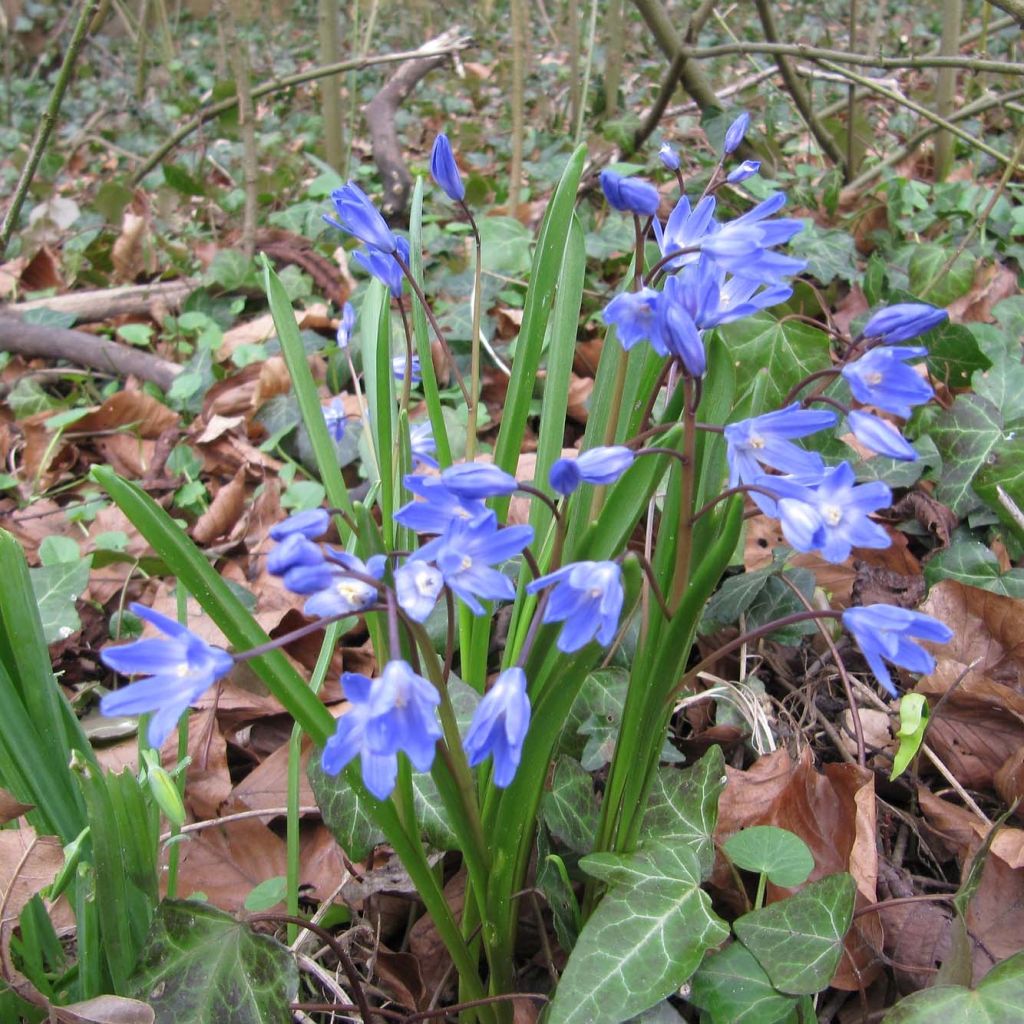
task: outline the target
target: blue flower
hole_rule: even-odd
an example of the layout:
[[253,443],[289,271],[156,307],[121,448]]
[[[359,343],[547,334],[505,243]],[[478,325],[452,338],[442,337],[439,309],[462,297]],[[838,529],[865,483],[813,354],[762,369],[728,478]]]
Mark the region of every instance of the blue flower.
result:
[[336,334],[336,341],[339,348],[344,349],[349,346],[356,321],[356,314],[354,308],[350,302],[346,302],[343,307]]
[[378,799],[386,799],[393,790],[397,774],[397,753],[405,752],[416,769],[422,772],[431,770],[437,740],[442,736],[435,710],[440,701],[439,693],[426,680],[416,674],[405,661],[393,660],[386,665],[381,677],[375,681],[359,674],[347,673],[342,676],[342,686],[352,709],[339,720],[335,734],[325,745],[321,763],[326,774],[336,774],[358,754],[366,787]]
[[730,154],[739,146],[746,134],[749,124],[749,114],[744,111],[734,120],[726,131],[723,150],[726,155]]
[[528,729],[531,710],[525,673],[518,666],[504,670],[478,705],[463,743],[470,767],[477,765],[491,753],[494,758],[493,782],[498,788],[505,788],[512,782],[521,759],[522,748]]
[[432,148],[430,160],[430,173],[432,178],[453,201],[462,202],[465,197],[465,189],[448,138],[444,133],[440,133],[436,138]]
[[404,381],[406,374],[408,368],[412,384],[419,384],[422,380],[422,372],[420,362],[418,356],[412,355],[411,360],[405,355],[399,355],[392,358],[392,372],[395,379],[399,381]]
[[870,350],[856,360],[844,366],[841,372],[855,398],[860,402],[871,405],[907,419],[912,413],[912,407],[928,402],[934,395],[932,386],[903,361],[927,355],[927,349],[922,346],[879,346]]
[[324,416],[329,434],[336,444],[343,439],[347,423],[347,416],[342,398],[337,395],[324,409]]
[[853,636],[877,679],[890,694],[896,696],[896,689],[883,659],[915,673],[930,673],[935,667],[934,657],[914,642],[914,638],[934,643],[947,643],[953,636],[953,631],[941,621],[922,613],[886,604],[847,608],[842,615],[843,625]]
[[793,219],[767,220],[786,203],[786,195],[780,192],[763,201],[746,213],[719,226],[717,230],[706,235],[701,242],[701,251],[708,254],[727,271],[767,282],[798,273],[806,267],[807,262],[772,251],[772,247],[785,243],[803,228],[803,222]]
[[606,485],[615,482],[632,464],[635,458],[634,452],[623,446],[597,446],[572,459],[562,458],[554,463],[549,472],[549,481],[553,490],[562,495],[570,494],[583,482],[598,485]]
[[792,439],[799,438],[835,425],[838,416],[832,412],[801,409],[796,402],[786,408],[728,425],[723,429],[727,445],[727,459],[730,471],[729,486],[734,487],[741,483],[754,483],[761,475],[761,465],[789,474],[819,474],[824,464],[817,453],[805,450],[792,443]]
[[688,197],[683,196],[672,210],[663,230],[657,218],[653,222],[653,228],[662,256],[666,257],[680,250],[688,250],[666,264],[669,269],[675,270],[698,259],[698,249],[706,235],[715,228],[714,215],[716,204],[714,197],[708,196],[701,199],[692,211]]
[[399,605],[412,620],[422,623],[428,618],[444,585],[443,575],[434,567],[421,559],[411,559],[395,570],[395,593]]
[[412,458],[415,465],[423,465],[435,469],[439,468],[439,464],[434,456],[437,450],[437,446],[433,436],[431,424],[428,420],[410,427],[410,445]]
[[758,173],[761,165],[761,161],[745,160],[730,172],[726,177],[726,181],[731,184],[737,184],[747,180]]
[[352,235],[372,248],[385,253],[394,253],[398,246],[397,237],[392,233],[383,217],[359,186],[352,180],[345,185],[332,192],[330,197],[334,207],[336,218],[325,214],[323,219],[328,223]]
[[889,536],[881,526],[868,518],[869,514],[892,504],[891,491],[883,482],[875,481],[855,486],[855,474],[849,463],[844,462],[837,466],[827,469],[813,488],[785,477],[764,477],[760,482],[778,495],[778,515],[786,541],[795,549],[802,552],[819,551],[824,559],[835,564],[845,561],[853,547],[885,548],[892,544]]
[[919,455],[910,444],[895,427],[878,417],[859,410],[851,410],[847,416],[848,424],[858,441],[866,447],[879,454],[903,461],[916,461]]
[[[387,286],[393,297],[399,297],[402,293],[404,282],[404,273],[400,264],[393,254],[378,251],[372,248],[358,249],[353,255],[355,261],[373,276]],[[407,239],[394,235],[396,246],[393,251],[407,266],[409,259],[409,245]]]
[[546,623],[562,621],[564,625],[557,641],[557,648],[566,653],[576,652],[594,639],[606,647],[616,634],[624,598],[620,565],[610,561],[583,561],[568,565],[554,572],[538,578],[527,585],[527,592],[532,593],[555,583],[546,606],[542,621]]
[[680,362],[686,373],[692,377],[702,377],[706,369],[706,356],[701,335],[691,315],[687,310],[682,293],[685,286],[675,277],[670,277],[659,300],[657,312],[661,339],[670,354]]
[[444,533],[453,520],[475,521],[486,517],[491,513],[479,499],[466,499],[452,491],[437,477],[408,475],[404,477],[404,486],[422,500],[408,503],[394,514],[395,521],[419,534],[439,535]]
[[864,326],[861,335],[867,338],[880,338],[884,344],[895,344],[915,337],[948,320],[948,313],[944,310],[925,303],[901,303],[880,310],[871,317]]
[[657,315],[658,301],[661,294],[647,286],[638,291],[620,294],[610,301],[601,314],[605,323],[616,328],[617,338],[623,349],[627,351],[640,341],[649,340],[661,356],[668,353],[660,337],[660,326]]
[[360,611],[374,602],[378,595],[378,588],[366,580],[355,578],[352,573],[379,580],[383,575],[386,559],[382,556],[373,556],[366,564],[356,556],[328,548],[325,561],[314,565],[296,565],[284,573],[282,580],[287,589],[299,594],[309,595],[303,610],[307,616],[318,618],[336,617]]
[[351,708],[338,720],[335,733],[325,743],[320,764],[327,775],[337,775],[357,754],[361,759],[361,772],[364,783],[372,795],[382,800],[387,798],[393,790],[397,776],[397,754],[393,751],[381,752],[370,746],[367,726],[374,718],[387,713],[393,705],[393,694],[367,677],[356,673],[344,673],[341,678],[342,688]]
[[600,173],[600,184],[609,203],[614,209],[640,216],[650,216],[656,213],[660,202],[660,197],[656,187],[641,179],[621,177],[608,169]]
[[281,522],[274,525],[269,531],[269,535],[273,540],[281,541],[291,534],[299,534],[311,540],[319,538],[327,532],[330,524],[330,515],[325,509],[321,508],[303,510],[292,515]]
[[680,165],[680,160],[677,152],[669,143],[663,143],[659,150],[659,157],[663,165],[670,171],[675,171],[679,169]]
[[390,699],[390,706],[387,712],[372,718],[367,725],[371,748],[385,752],[405,752],[418,772],[428,772],[432,765],[437,741],[443,735],[434,710],[441,701],[438,692],[427,680],[415,673],[407,662],[397,659],[387,662],[378,684],[383,686]]
[[302,534],[297,532],[289,534],[270,551],[267,557],[266,567],[269,574],[282,576],[296,566],[312,566],[324,563],[325,557],[321,548]]
[[146,638],[127,644],[102,650],[99,657],[109,668],[126,675],[141,674],[149,677],[101,698],[100,711],[105,716],[152,714],[146,735],[151,746],[160,747],[190,704],[233,667],[234,661],[230,654],[205,642],[184,626],[144,605],[133,603],[129,607],[134,614],[159,628],[169,639]]
[[524,525],[498,529],[496,516],[490,511],[484,518],[471,521],[456,519],[451,522],[444,534],[420,548],[413,557],[434,563],[443,576],[445,584],[478,616],[486,613],[479,600],[509,600],[515,597],[515,589],[510,579],[490,566],[502,563],[519,554],[533,539],[533,528]]
[[445,469],[440,476],[441,481],[448,490],[464,499],[482,499],[512,494],[518,487],[518,482],[513,476],[492,463],[467,463]]

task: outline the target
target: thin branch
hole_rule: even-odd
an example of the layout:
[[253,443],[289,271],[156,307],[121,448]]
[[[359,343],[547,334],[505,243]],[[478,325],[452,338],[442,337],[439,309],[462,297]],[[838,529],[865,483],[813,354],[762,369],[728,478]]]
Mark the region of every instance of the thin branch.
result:
[[[780,52],[775,52],[774,57],[787,89],[801,116],[820,147],[833,163],[841,167],[847,172],[844,155],[835,140],[819,120],[814,111],[811,98],[796,74],[786,55]],[[772,6],[769,0],[754,0],[765,39],[774,43],[778,38],[772,13]]]
[[[422,57],[448,55],[457,53],[468,45],[468,40],[461,38],[449,46],[434,50],[422,49],[350,59],[333,64],[319,67],[263,83],[250,91],[253,100],[299,85],[347,71],[360,70],[382,64],[396,63]],[[132,175],[131,184],[136,185],[186,138],[211,120],[236,106],[239,100],[236,95],[205,107],[190,121],[167,139]]]

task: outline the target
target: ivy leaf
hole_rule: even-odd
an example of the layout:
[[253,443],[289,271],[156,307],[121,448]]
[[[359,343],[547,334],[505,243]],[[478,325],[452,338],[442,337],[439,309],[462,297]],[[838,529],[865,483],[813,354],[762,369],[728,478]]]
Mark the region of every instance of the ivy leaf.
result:
[[290,1004],[298,994],[298,973],[293,954],[269,936],[254,933],[249,927],[216,908],[193,901],[164,900],[157,909],[128,994],[149,1003],[156,1014],[157,1024],[206,1024],[209,1020],[230,1024],[288,1024],[292,1019]]
[[770,314],[760,313],[717,328],[734,359],[737,378],[737,393],[742,394],[755,375],[763,370],[767,370],[766,408],[779,406],[792,386],[808,375],[831,365],[828,337],[825,333],[806,324],[792,321],[780,322]]
[[579,862],[587,872],[609,883],[610,888],[582,931],[563,974],[549,1013],[549,1024],[619,1024],[656,1004],[686,981],[697,968],[706,951],[721,943],[729,935],[726,925],[712,912],[709,897],[700,889],[701,867],[696,854],[687,844],[668,846],[653,844],[633,855],[595,854]]
[[856,281],[859,277],[857,252],[854,240],[850,234],[843,230],[818,227],[812,220],[804,218],[804,230],[800,232],[789,242],[787,254],[808,261],[807,271],[825,286],[836,278],[850,282]]
[[366,799],[357,792],[348,782],[344,771],[335,776],[328,776],[322,769],[319,755],[310,756],[307,773],[312,791],[323,816],[323,821],[347,856],[354,861],[360,861],[366,858],[378,844],[384,842],[385,835],[374,822],[369,813]]
[[999,517],[1002,522],[1020,536],[1024,536],[1024,529],[1000,498],[999,490],[1004,491],[1009,500],[1020,509],[1024,508],[1024,437],[1012,437],[999,440],[977,472],[973,484],[976,493]]
[[[780,992],[772,986],[770,980],[756,959],[742,943],[734,942],[727,947],[708,956],[699,968],[692,981],[690,996],[691,1002],[710,1016],[709,1024],[795,1024],[799,1020],[798,1007],[800,999]],[[803,1019],[813,1019],[813,1014]]]
[[970,540],[957,542],[947,549],[938,552],[924,564],[924,575],[929,587],[943,579],[953,579],[966,585],[1015,598],[1024,597],[1024,569],[1012,569],[1004,573],[1000,570],[997,557],[989,548],[977,541]]
[[989,369],[991,361],[981,350],[972,332],[965,326],[946,322],[932,329],[927,336],[928,357],[927,362],[928,368],[933,377],[954,388],[967,387],[974,373]]
[[883,1019],[882,1024],[934,1024],[935,1020],[947,1024],[1017,1024],[1020,1019],[1020,1009],[1024,1002],[1024,953],[1017,953],[993,968],[973,990],[960,986],[941,986],[916,992],[906,997],[890,1010]]
[[1002,438],[1002,418],[997,408],[987,399],[971,394],[960,394],[949,410],[927,409],[922,417],[922,433],[929,433],[943,459],[943,473],[937,484],[935,497],[961,517],[976,508],[980,500],[970,484],[976,474],[985,464]]
[[1001,411],[1005,426],[1011,426],[1024,420],[1024,409],[1021,408],[1020,397],[1024,392],[1024,364],[1020,363],[1019,354],[1017,359],[1009,358],[998,360],[988,370],[976,370],[971,379],[972,388],[976,394],[988,400]]
[[72,561],[66,561],[30,568],[29,573],[42,624],[44,639],[47,644],[69,637],[81,628],[81,622],[76,609],[76,602],[88,584],[92,555]]
[[932,242],[914,246],[909,262],[909,292],[918,297],[918,301],[924,301],[939,306],[946,306],[969,291],[975,276],[975,259],[966,252],[961,252],[947,269],[946,264],[955,251]]
[[712,746],[696,764],[688,768],[659,767],[655,775],[641,831],[644,841],[671,845],[682,842],[688,844],[697,856],[702,878],[710,874],[715,857],[713,834],[717,823],[718,801],[726,781],[724,758],[720,746]]
[[843,939],[852,921],[856,884],[850,873],[841,873],[828,876],[812,883],[791,897],[744,915],[732,924],[735,934],[757,959],[774,986],[781,991],[793,995],[814,994],[827,986],[835,971],[843,951]]
[[551,789],[544,794],[541,806],[541,817],[548,829],[572,850],[582,854],[593,849],[598,821],[599,808],[591,777],[578,762],[570,758],[560,757],[557,762]]
[[532,261],[531,248],[533,239],[532,232],[515,218],[504,216],[480,218],[479,228],[483,249],[483,266],[485,271],[502,273],[513,276],[526,274],[530,270]]

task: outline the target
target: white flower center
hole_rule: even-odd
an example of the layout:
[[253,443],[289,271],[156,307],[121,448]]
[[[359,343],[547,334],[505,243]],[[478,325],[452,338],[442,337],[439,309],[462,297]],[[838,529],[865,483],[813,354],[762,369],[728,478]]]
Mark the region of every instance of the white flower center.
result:
[[763,449],[766,445],[765,439],[761,435],[753,434],[748,443],[751,448],[756,449]]
[[883,374],[879,371],[875,371],[867,375],[867,382],[871,385],[877,386],[883,382]]
[[821,513],[827,524],[834,527],[840,523],[843,517],[843,512],[840,506],[833,504],[822,506]]
[[473,559],[468,555],[464,555],[461,561],[460,566],[460,571],[464,571],[470,569],[473,564]]

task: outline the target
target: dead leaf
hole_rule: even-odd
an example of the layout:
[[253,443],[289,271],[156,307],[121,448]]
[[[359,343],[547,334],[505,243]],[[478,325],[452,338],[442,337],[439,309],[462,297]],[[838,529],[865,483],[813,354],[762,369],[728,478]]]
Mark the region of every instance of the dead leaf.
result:
[[[193,712],[189,724],[187,753],[191,760],[186,771],[185,801],[188,809],[196,820],[207,820],[219,816],[232,791],[232,781],[228,770],[226,742],[212,708]],[[166,770],[172,770],[177,764],[177,731],[165,743],[161,751],[161,760]]]
[[153,275],[157,270],[156,255],[151,236],[148,214],[135,212],[130,208],[125,208],[120,234],[112,246],[111,255],[115,278],[122,282],[131,283],[143,274]]
[[110,995],[103,995],[78,1003],[50,1007],[50,1020],[59,1024],[152,1024],[155,1020],[155,1012],[148,1004],[122,996]]
[[34,805],[21,802],[14,797],[6,790],[0,788],[0,824],[4,824],[13,821],[32,809]]
[[76,434],[94,434],[130,426],[136,435],[143,438],[155,439],[166,430],[180,424],[180,415],[142,390],[124,390],[115,393],[100,406],[72,425],[71,430]]
[[951,320],[956,323],[973,322],[992,322],[994,318],[992,314],[993,307],[1003,300],[1019,293],[1018,276],[1016,271],[1000,263],[979,263],[971,288],[967,293],[949,304],[947,308]]
[[411,953],[394,952],[379,944],[374,960],[376,973],[383,986],[400,1005],[418,1011],[426,1010],[431,994],[425,985],[421,970],[421,961]]
[[257,820],[246,819],[213,826],[191,834],[180,844],[181,854],[178,892],[183,899],[196,892],[203,892],[212,904],[231,913],[237,913],[243,909],[245,898],[254,887],[263,881],[286,874],[286,855],[284,841]]
[[[425,915],[418,919],[409,932],[409,950],[419,959],[426,989],[434,994],[447,978],[448,987],[453,986],[455,974],[450,956],[430,916]],[[465,899],[466,873],[463,867],[444,886],[444,895],[456,919],[460,917]]]
[[578,376],[571,373],[568,394],[567,416],[580,423],[586,423],[589,415],[589,405],[594,385],[594,378]]
[[24,267],[20,276],[20,285],[23,290],[31,292],[55,289],[62,292],[66,286],[61,274],[59,261],[57,256],[49,246],[43,245],[36,252]]
[[268,313],[249,321],[238,324],[224,332],[222,342],[217,351],[217,360],[222,361],[227,360],[239,346],[258,344],[275,336],[276,330],[272,315]]
[[241,466],[231,481],[219,489],[209,507],[198,520],[192,530],[193,539],[199,544],[207,544],[231,531],[241,516],[244,508],[246,491],[245,482],[245,468]]

